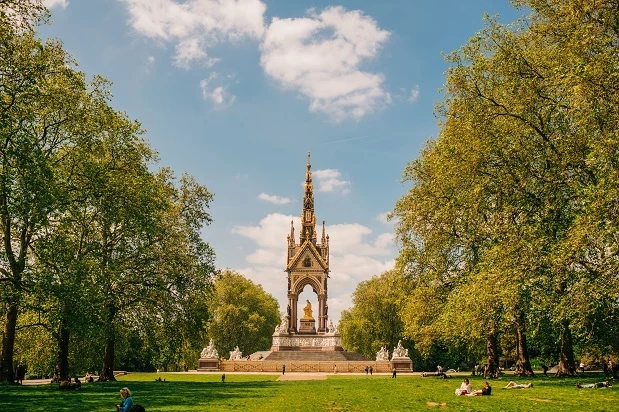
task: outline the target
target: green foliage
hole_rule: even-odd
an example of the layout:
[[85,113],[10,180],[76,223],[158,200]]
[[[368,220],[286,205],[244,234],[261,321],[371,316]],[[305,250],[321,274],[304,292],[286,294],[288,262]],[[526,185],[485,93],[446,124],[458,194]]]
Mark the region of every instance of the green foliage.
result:
[[[0,137],[0,218],[3,236],[0,251],[0,296],[5,333],[3,337],[0,380],[10,379],[13,367],[13,354],[43,375],[48,375],[55,356],[57,378],[64,379],[72,373],[93,369],[104,353],[103,372],[115,369],[114,348],[118,336],[121,366],[150,368],[157,362],[179,366],[181,356],[199,352],[208,315],[206,300],[214,270],[214,252],[201,236],[202,228],[212,221],[207,209],[214,196],[192,177],[185,174],[177,179],[169,169],[155,170],[157,155],[143,138],[140,124],[112,108],[108,81],[96,75],[89,84],[58,41],[41,41],[34,33],[35,24],[48,16],[39,0],[20,1],[0,0]],[[139,346],[142,354],[134,353]]]
[[403,324],[401,316],[402,303],[410,291],[410,282],[406,277],[395,271],[388,271],[367,281],[361,282],[353,293],[353,307],[343,312],[339,326],[342,337],[342,345],[347,350],[360,353],[370,359],[374,359],[381,347],[386,346],[390,352],[397,344],[403,334]]
[[[619,229],[617,213],[619,125],[619,70],[617,2],[521,0],[514,3],[531,8],[527,19],[506,27],[489,18],[487,27],[447,59],[452,65],[447,74],[444,99],[438,106],[440,133],[404,171],[404,180],[412,182],[412,189],[397,203],[394,214],[398,219],[397,234],[402,249],[397,263],[413,280],[415,287],[404,315],[405,331],[424,350],[436,343],[482,345],[484,338],[511,334],[514,328],[534,331],[533,345],[546,356],[556,354],[558,346],[563,371],[568,372],[573,364],[572,338],[577,348],[592,344],[616,351],[613,336],[619,315],[617,273],[617,236]],[[548,323],[556,338],[550,340],[537,325]]]
[[0,157],[0,218],[3,236],[0,257],[0,294],[7,306],[5,317],[5,333],[3,341],[0,379],[5,380],[9,377],[18,313],[23,295],[34,287],[33,271],[28,265],[32,262],[31,249],[52,223],[55,216],[63,210],[65,199],[64,181],[57,169],[66,149],[82,142],[85,138],[75,133],[86,109],[88,97],[84,76],[72,68],[72,62],[59,43],[54,41],[41,42],[31,31],[13,31],[3,26],[0,54],[0,144],[3,148]]
[[255,284],[241,274],[230,270],[226,270],[216,275],[209,303],[212,316],[208,324],[208,335],[212,338],[221,357],[227,358],[227,354],[237,346],[246,355],[259,351],[268,350],[272,342],[272,336],[275,326],[280,323],[279,307],[275,298],[263,290],[262,286]]

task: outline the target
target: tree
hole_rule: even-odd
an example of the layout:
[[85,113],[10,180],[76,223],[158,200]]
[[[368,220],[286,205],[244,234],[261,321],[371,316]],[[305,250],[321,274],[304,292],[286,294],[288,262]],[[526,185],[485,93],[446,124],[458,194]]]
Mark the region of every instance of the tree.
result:
[[[175,336],[176,348],[191,346],[196,351],[209,312],[193,301],[203,302],[212,280],[214,252],[201,238],[201,229],[212,220],[207,212],[213,194],[188,175],[177,180],[169,169],[151,172],[156,154],[141,137],[142,131],[139,124],[111,108],[108,81],[97,76],[87,87],[83,74],[74,70],[74,64],[57,41],[42,42],[35,37],[34,26],[48,16],[40,0],[17,1],[0,1],[1,46],[0,51],[0,209],[3,249],[0,253],[0,295],[5,311],[0,380],[12,380],[14,346],[17,328],[42,327],[50,333],[57,343],[55,376],[60,381],[69,377],[70,339],[106,340],[100,380],[113,379],[115,333],[142,330],[139,323],[153,313],[167,315],[155,317],[159,324],[167,321],[186,332]],[[20,311],[29,315],[45,310],[46,314],[34,323],[17,325]],[[198,324],[197,332],[185,329]]]
[[398,341],[403,337],[403,324],[401,316],[402,305],[405,297],[410,293],[410,280],[396,271],[388,271],[378,276],[376,276],[369,280],[359,283],[353,293],[353,308],[343,311],[339,327],[342,335],[342,344],[345,349],[360,353],[371,359],[375,357],[380,348],[385,346],[390,350],[397,345]]
[[216,276],[209,304],[211,311],[211,318],[208,324],[208,334],[213,340],[220,354],[225,354],[237,347],[246,354],[270,348],[274,329],[280,322],[279,308],[276,299],[264,291],[261,286],[254,283],[239,273],[229,270],[225,270]]
[[[161,238],[156,250],[157,256],[157,263],[153,270],[157,272],[166,287],[157,294],[156,302],[142,301],[138,306],[143,324],[137,330],[148,337],[149,345],[159,356],[153,361],[165,370],[172,366],[178,370],[180,366],[195,363],[196,357],[203,345],[205,340],[207,322],[210,315],[208,300],[212,287],[214,268],[214,253],[210,246],[200,237],[204,225],[210,223],[211,217],[206,211],[214,195],[188,175],[183,175],[176,184],[170,186],[171,207],[165,212],[165,236]],[[162,170],[161,174],[165,175],[170,171]]]
[[43,5],[41,0],[0,0],[0,30],[3,37],[10,32],[26,31],[31,30],[41,21],[46,19],[48,16],[47,10]]
[[[494,322],[471,324],[491,327],[487,345],[496,347],[497,333],[505,333],[515,324],[518,357],[526,373],[530,373],[526,345],[526,326],[548,318],[560,332],[560,374],[574,373],[573,334],[594,319],[616,319],[616,283],[613,270],[617,262],[615,235],[617,226],[607,210],[617,184],[601,177],[616,174],[616,162],[610,159],[617,145],[617,112],[606,108],[617,107],[617,1],[599,2],[581,1],[567,2],[551,1],[516,1],[531,8],[531,16],[509,28],[490,20],[488,27],[447,58],[453,65],[447,73],[446,95],[437,112],[441,119],[439,135],[405,171],[404,179],[412,181],[414,186],[396,205],[395,214],[400,220],[397,231],[402,248],[399,263],[434,300],[421,300],[429,305],[438,305],[440,316],[430,319],[414,314],[407,330],[423,325],[435,331],[445,330],[446,321],[459,313],[466,318],[476,318],[467,302],[473,290],[488,304],[482,307]],[[573,300],[573,289],[595,293],[597,304]],[[465,337],[470,324],[453,325]],[[537,319],[527,314],[543,314],[551,316]]]
[[72,63],[59,43],[51,41],[43,43],[29,31],[19,35],[5,30],[0,51],[0,144],[3,149],[0,154],[0,220],[2,227],[2,251],[0,255],[0,282],[3,286],[2,297],[7,307],[5,318],[0,371],[0,380],[12,380],[13,358],[15,331],[22,294],[30,285],[29,273],[30,249],[50,220],[62,205],[64,191],[55,169],[65,147],[78,144],[82,137],[75,138],[70,131],[83,115],[82,106],[87,95],[83,75],[70,68]]

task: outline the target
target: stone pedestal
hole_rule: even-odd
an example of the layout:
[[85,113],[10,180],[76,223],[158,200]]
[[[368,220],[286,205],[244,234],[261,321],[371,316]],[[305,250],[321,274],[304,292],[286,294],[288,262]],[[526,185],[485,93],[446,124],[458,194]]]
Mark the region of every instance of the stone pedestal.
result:
[[399,372],[412,372],[413,370],[412,360],[409,358],[393,358],[391,361],[392,368],[394,368]]
[[315,321],[314,319],[308,319],[304,318],[300,320],[300,323],[299,334],[316,334]]
[[215,358],[205,359],[200,358],[198,362],[198,366],[197,370],[200,371],[218,371],[219,369],[219,359]]

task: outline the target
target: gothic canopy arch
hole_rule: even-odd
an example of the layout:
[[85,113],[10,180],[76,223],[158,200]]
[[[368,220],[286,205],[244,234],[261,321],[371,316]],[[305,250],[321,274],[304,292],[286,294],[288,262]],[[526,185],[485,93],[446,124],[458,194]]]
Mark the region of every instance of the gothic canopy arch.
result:
[[302,293],[305,286],[310,285],[315,293],[319,296],[325,293],[324,289],[322,285],[315,276],[308,275],[303,277],[299,278],[292,287],[292,289],[297,296]]

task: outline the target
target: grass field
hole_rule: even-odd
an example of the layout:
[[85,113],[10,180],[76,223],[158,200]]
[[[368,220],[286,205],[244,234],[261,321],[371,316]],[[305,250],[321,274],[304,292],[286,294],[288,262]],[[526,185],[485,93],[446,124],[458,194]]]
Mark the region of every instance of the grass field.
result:
[[[419,374],[399,375],[395,380],[388,376],[342,375],[328,376],[328,380],[288,381],[277,381],[278,375],[227,374],[226,383],[220,383],[220,374],[173,374],[135,373],[120,377],[117,383],[85,383],[80,390],[62,391],[55,385],[26,386],[12,385],[0,385],[0,411],[22,412],[49,411],[115,411],[115,406],[119,401],[119,389],[124,386],[130,387],[135,402],[144,405],[147,411],[228,411],[232,410],[255,411],[400,411],[408,410],[503,411],[619,411],[619,386],[602,389],[576,389],[577,378],[584,384],[604,380],[601,374],[587,373],[585,377],[567,378],[533,377],[533,388],[516,390],[499,389],[512,379],[508,376],[490,382],[493,388],[493,395],[481,397],[455,396],[453,392],[464,376],[456,376],[451,379],[421,378]],[[483,379],[471,377],[473,389],[481,388]],[[157,375],[168,382],[154,382]]]

